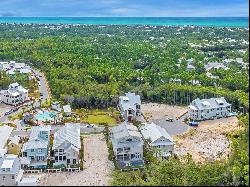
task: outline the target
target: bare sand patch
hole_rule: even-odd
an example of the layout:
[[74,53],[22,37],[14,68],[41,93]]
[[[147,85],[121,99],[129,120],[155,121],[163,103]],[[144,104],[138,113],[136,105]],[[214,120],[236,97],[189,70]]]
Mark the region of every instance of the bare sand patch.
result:
[[184,106],[177,106],[165,104],[151,103],[143,103],[141,109],[143,114],[146,119],[146,120],[150,121],[158,119],[166,118],[167,117],[172,118],[176,118],[180,116],[186,112],[187,112],[188,108]]
[[230,140],[226,137],[227,133],[239,130],[238,120],[237,117],[229,117],[227,118],[216,119],[214,120],[202,121],[197,128],[193,128],[187,133],[183,135],[178,135],[174,137],[176,143],[175,150],[176,155],[184,155],[188,153],[191,154],[194,160],[202,162],[208,160],[216,160],[224,158],[227,159],[230,153]]
[[12,108],[13,108],[13,106],[7,105],[3,103],[0,103],[0,117],[4,115],[5,113],[6,112]]
[[86,168],[82,171],[78,172],[69,172],[53,173],[31,174],[25,174],[31,176],[37,176],[40,180],[39,185],[42,186],[51,186],[49,185],[56,186],[105,186],[109,185],[109,181],[111,178],[111,174],[113,166],[112,162],[108,160],[108,152],[106,143],[103,134],[97,134],[93,135],[89,135],[84,138],[84,157],[85,161],[84,164]]

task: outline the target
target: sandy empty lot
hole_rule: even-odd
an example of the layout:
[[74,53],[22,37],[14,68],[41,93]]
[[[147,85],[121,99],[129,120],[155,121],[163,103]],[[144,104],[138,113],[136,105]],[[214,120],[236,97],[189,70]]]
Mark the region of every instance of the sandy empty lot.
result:
[[227,133],[239,130],[238,121],[237,117],[231,117],[227,118],[223,118],[214,120],[210,120],[201,122],[197,128],[193,128],[187,133],[183,135],[179,135],[174,137],[176,145],[175,146],[175,153],[178,155],[184,155],[188,153],[192,155],[195,161],[200,161],[202,162],[206,160],[216,160],[222,158],[228,158],[230,151],[230,142],[226,135]]
[[183,106],[176,106],[164,104],[152,103],[143,103],[141,107],[142,112],[146,119],[146,120],[150,121],[158,119],[166,118],[167,117],[174,118],[178,117],[186,112],[187,112],[188,108]]
[[108,159],[108,152],[105,140],[103,134],[96,134],[94,135],[89,135],[84,138],[84,156],[86,169],[82,171],[78,172],[70,172],[52,173],[46,174],[48,173],[38,174],[25,174],[31,176],[35,176],[40,178],[39,186],[51,186],[49,185],[55,186],[107,186],[111,178],[110,176],[112,171],[113,165]]
[[0,103],[0,117],[4,115],[4,113],[8,111],[9,109],[14,108],[12,106],[4,104],[5,103]]

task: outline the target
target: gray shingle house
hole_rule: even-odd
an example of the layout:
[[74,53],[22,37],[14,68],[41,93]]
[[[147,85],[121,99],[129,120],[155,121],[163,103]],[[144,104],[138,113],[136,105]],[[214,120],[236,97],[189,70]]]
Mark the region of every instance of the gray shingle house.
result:
[[131,121],[135,119],[136,119],[136,117],[141,115],[141,101],[140,96],[134,93],[129,92],[124,95],[126,96],[120,96],[119,98],[119,102],[118,106],[121,113],[125,121]]
[[55,159],[54,166],[63,165],[67,166],[68,165],[72,165],[79,164],[79,152],[81,148],[80,133],[80,126],[76,124],[66,124],[66,125],[59,130],[60,131],[55,132],[52,150],[54,151],[54,157]]
[[231,104],[227,103],[227,101],[223,97],[219,98],[201,99],[198,98],[193,101],[192,102],[189,106],[188,113],[188,117],[192,120],[199,121],[203,120],[214,119],[218,118],[227,117],[231,111]]
[[114,154],[119,167],[123,168],[127,166],[132,167],[142,166],[144,165],[143,154],[143,142],[142,137],[140,133],[137,128],[133,125],[130,125],[125,122],[111,129],[111,139],[113,147]]

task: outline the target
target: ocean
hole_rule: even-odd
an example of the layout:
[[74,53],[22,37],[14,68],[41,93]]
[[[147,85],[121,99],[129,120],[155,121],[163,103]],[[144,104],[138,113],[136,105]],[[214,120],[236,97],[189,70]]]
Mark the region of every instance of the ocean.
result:
[[140,25],[161,26],[183,26],[187,25],[200,26],[228,27],[249,27],[249,17],[0,17],[0,23],[24,23],[47,24],[79,24],[102,25]]

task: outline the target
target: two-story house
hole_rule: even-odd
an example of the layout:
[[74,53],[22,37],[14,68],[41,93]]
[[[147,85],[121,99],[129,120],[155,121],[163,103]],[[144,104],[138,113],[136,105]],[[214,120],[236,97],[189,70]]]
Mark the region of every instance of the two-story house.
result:
[[0,149],[0,185],[3,186],[37,186],[37,178],[33,177],[27,178],[23,178],[23,171],[21,168],[20,160],[19,159],[17,155],[10,154],[6,154],[6,150],[4,149]]
[[17,83],[12,83],[14,84],[10,84],[8,90],[2,90],[1,93],[1,98],[3,102],[7,104],[16,106],[17,105],[24,102],[28,99],[28,90],[24,88],[20,85]]
[[137,128],[133,125],[128,124],[125,122],[113,128],[112,128],[110,133],[112,142],[114,155],[119,167],[122,168],[129,166],[127,167],[133,167],[142,166],[144,165],[143,152],[143,142],[142,137],[140,133]]
[[64,126],[56,132],[55,131],[53,145],[52,149],[54,153],[54,166],[62,165],[66,165],[64,166],[79,164],[79,152],[81,148],[80,133],[80,126],[76,124],[67,124]]
[[118,106],[121,113],[125,121],[131,121],[135,119],[136,119],[136,117],[141,115],[141,101],[140,96],[134,93],[129,92],[124,95],[126,96],[121,96],[119,97],[119,101]]
[[214,119],[218,118],[227,117],[231,111],[231,104],[227,103],[227,101],[223,97],[219,98],[201,99],[198,98],[192,101],[193,102],[189,105],[188,114],[189,119],[196,121],[206,120],[210,119]]
[[145,140],[149,140],[149,145],[153,148],[155,157],[159,157],[165,159],[173,155],[174,146],[174,142],[172,138],[167,132],[165,129],[157,125],[152,122],[151,124],[145,123],[140,127],[140,130],[142,135]]
[[26,164],[28,159],[29,163],[25,165],[27,165],[32,168],[46,168],[47,166],[47,161],[49,148],[50,140],[50,134],[51,126],[47,125],[48,126],[40,126],[32,127],[32,128],[29,140],[23,145],[22,150],[22,157],[25,157],[26,159]]

